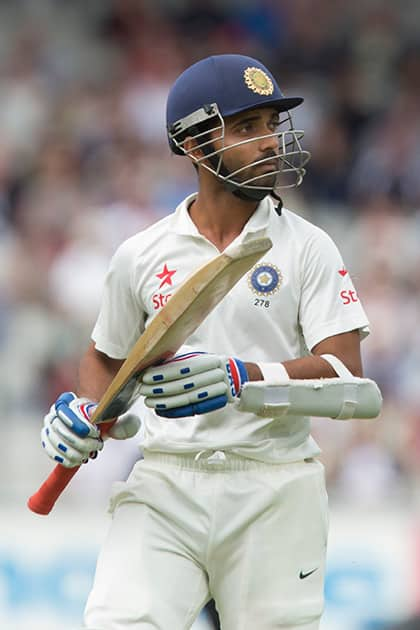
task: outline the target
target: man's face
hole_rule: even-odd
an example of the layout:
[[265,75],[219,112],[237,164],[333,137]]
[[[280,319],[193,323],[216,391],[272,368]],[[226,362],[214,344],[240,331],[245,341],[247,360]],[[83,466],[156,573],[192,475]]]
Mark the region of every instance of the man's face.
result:
[[[278,137],[270,135],[277,132],[279,124],[279,113],[273,108],[260,108],[225,118],[225,125],[224,146],[229,148],[225,149],[221,155],[225,166],[231,173],[243,168],[234,178],[237,182],[244,182],[252,178],[258,178],[249,183],[256,187],[274,187],[277,175],[275,171],[279,169],[279,144]],[[223,146],[221,140],[214,140],[215,149],[219,149]],[[251,166],[255,161],[266,159],[262,164]],[[237,146],[231,146],[238,143],[244,143]],[[258,141],[253,139],[259,137]]]

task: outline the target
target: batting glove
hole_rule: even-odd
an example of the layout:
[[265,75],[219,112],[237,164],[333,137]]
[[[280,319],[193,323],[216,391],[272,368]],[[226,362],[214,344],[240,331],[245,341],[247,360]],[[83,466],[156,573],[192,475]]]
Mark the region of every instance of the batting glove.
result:
[[[44,423],[41,433],[42,446],[49,457],[67,468],[78,466],[86,462],[89,458],[95,458],[103,446],[103,440],[100,435],[99,428],[89,421],[96,408],[97,404],[86,398],[79,398],[71,391],[60,395],[44,419]],[[140,424],[140,419],[132,414],[127,414],[119,419],[110,429],[106,435],[118,439],[124,439],[132,437],[138,431]]]
[[149,368],[142,374],[140,392],[145,398],[146,406],[153,408],[158,415],[170,418],[177,418],[207,413],[224,407],[227,403],[232,402],[239,396],[244,383],[248,381],[248,374],[244,363],[238,359],[234,358],[198,352],[177,355],[172,359],[156,367]]

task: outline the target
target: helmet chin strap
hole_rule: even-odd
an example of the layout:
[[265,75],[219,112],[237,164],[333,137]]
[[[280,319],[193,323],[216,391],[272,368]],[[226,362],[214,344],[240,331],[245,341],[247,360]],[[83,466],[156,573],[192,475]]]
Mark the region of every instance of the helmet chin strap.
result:
[[258,189],[254,191],[246,191],[225,182],[224,182],[226,187],[237,197],[244,200],[251,200],[260,201],[268,195],[272,197],[278,202],[275,208],[276,213],[281,216],[282,212],[283,202],[281,198],[272,190],[270,191]]
[[272,190],[271,195],[272,197],[276,199],[277,203],[278,201],[276,208],[275,206],[275,210],[279,217],[282,214],[283,202],[281,198],[278,194],[273,191]]
[[234,195],[239,198],[243,200],[251,200],[260,201],[265,198],[268,194],[272,194],[268,190],[264,189],[243,189],[239,186],[236,185],[229,182],[224,182],[227,189]]
[[272,196],[278,203],[275,209],[276,212],[280,217],[282,213],[283,202],[279,195],[275,194],[274,190],[269,191],[265,190],[257,189],[254,191],[245,190],[241,190],[240,188],[226,182],[224,182],[226,187],[237,197],[244,200],[253,200],[260,201],[268,195]]

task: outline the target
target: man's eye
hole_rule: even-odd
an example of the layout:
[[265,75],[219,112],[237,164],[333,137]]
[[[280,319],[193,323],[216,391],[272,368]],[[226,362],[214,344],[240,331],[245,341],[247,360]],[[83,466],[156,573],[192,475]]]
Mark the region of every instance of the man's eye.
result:
[[248,123],[241,125],[238,129],[239,133],[246,134],[244,133],[249,133],[252,129],[252,124]]

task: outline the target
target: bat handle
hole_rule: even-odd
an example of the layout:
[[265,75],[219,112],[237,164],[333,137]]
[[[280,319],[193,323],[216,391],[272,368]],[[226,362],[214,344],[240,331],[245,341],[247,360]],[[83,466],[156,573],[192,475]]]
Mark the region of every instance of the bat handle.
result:
[[[80,467],[67,468],[58,464],[39,488],[27,501],[27,505],[30,510],[41,515],[46,515],[50,513],[56,502]],[[101,436],[106,433],[115,421],[115,420],[103,423],[100,426]]]
[[39,488],[28,500],[27,505],[30,510],[38,514],[43,515],[49,514],[61,494],[70,482],[73,477],[76,473],[79,467],[67,468],[58,464]]

